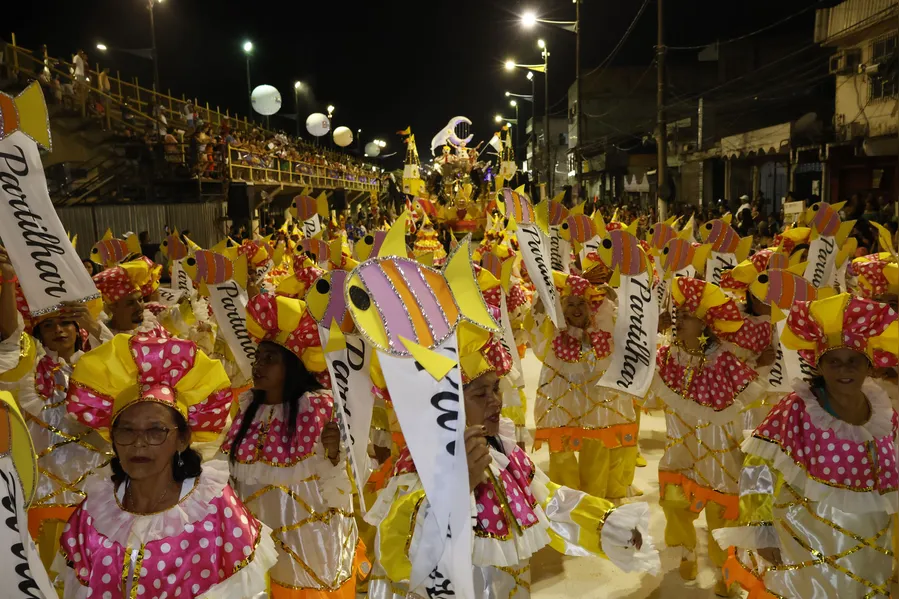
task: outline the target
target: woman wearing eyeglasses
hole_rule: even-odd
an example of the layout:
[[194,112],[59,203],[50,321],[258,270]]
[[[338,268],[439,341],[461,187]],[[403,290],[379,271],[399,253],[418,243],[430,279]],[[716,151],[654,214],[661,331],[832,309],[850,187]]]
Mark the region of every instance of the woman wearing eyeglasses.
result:
[[64,594],[65,599],[147,597],[188,599],[201,598],[250,598],[266,590],[268,571],[277,559],[269,529],[253,517],[229,486],[227,464],[212,462],[201,465],[200,455],[190,447],[192,442],[212,441],[224,427],[233,395],[222,365],[210,359],[190,341],[118,335],[110,342],[82,357],[72,374],[67,407],[69,414],[85,425],[109,434],[115,456],[109,467],[85,483],[87,497],[70,518],[60,540],[67,567]]

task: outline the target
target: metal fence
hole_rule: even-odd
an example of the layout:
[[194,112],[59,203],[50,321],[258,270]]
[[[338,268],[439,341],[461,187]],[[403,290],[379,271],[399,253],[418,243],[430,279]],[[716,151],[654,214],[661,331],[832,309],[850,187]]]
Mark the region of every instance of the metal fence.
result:
[[208,202],[203,203],[90,206],[66,207],[56,209],[61,221],[70,235],[78,235],[77,250],[81,258],[87,258],[93,245],[110,229],[115,237],[120,238],[127,232],[139,233],[148,230],[151,243],[160,243],[163,238],[165,225],[182,231],[189,230],[191,239],[203,247],[210,247],[225,236],[225,202]]

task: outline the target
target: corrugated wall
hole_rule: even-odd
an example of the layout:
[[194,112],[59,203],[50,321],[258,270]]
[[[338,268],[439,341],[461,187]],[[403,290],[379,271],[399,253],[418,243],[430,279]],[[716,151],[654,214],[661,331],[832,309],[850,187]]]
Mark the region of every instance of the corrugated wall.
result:
[[78,235],[77,249],[80,256],[87,257],[92,246],[100,239],[107,229],[111,229],[115,237],[120,238],[127,232],[138,233],[142,231],[149,231],[151,243],[160,243],[164,235],[164,227],[168,225],[181,231],[190,230],[192,240],[204,247],[209,247],[221,239],[225,234],[222,218],[225,214],[225,202],[209,202],[205,203],[94,206],[57,208],[57,212],[63,225],[69,233]]

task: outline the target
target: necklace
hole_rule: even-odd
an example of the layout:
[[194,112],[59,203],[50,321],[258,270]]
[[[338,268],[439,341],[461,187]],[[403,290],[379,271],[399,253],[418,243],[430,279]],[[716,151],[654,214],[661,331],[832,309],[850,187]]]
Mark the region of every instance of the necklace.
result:
[[[167,496],[168,488],[166,488],[161,496],[152,504],[152,508],[146,513],[155,513],[159,505],[162,504],[166,497]],[[126,489],[125,498],[128,503],[130,503],[133,507],[134,503],[131,484],[129,479]]]

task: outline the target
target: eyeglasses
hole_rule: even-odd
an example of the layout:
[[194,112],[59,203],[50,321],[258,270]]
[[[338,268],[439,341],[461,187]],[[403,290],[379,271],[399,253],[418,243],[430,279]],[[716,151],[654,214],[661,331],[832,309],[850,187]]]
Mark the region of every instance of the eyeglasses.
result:
[[143,437],[148,446],[157,446],[163,444],[174,429],[170,428],[155,427],[147,429],[136,429],[124,427],[116,427],[112,430],[114,442],[119,445],[127,446],[135,444],[139,437]]

